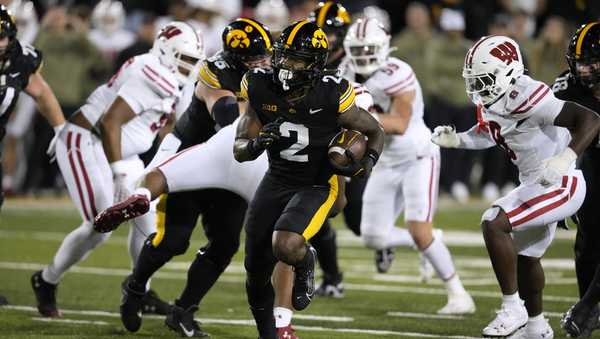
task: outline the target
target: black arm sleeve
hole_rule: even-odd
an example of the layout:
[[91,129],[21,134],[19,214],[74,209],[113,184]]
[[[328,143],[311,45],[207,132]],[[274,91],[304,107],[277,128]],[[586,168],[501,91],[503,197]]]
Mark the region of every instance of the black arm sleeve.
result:
[[225,96],[218,99],[214,104],[212,108],[211,114],[213,118],[218,125],[222,127],[226,126],[232,123],[239,115],[239,108],[236,97],[230,96]]

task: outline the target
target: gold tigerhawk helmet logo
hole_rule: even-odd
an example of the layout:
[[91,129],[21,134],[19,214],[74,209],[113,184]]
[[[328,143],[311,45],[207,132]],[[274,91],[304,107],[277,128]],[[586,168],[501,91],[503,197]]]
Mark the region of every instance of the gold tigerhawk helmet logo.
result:
[[312,46],[316,48],[324,48],[324,49],[328,48],[328,43],[327,38],[323,30],[319,29],[314,31],[313,36],[311,42],[312,42]]
[[234,48],[248,48],[250,45],[250,40],[246,32],[242,30],[238,29],[235,29],[227,33],[226,40],[226,42],[229,47]]

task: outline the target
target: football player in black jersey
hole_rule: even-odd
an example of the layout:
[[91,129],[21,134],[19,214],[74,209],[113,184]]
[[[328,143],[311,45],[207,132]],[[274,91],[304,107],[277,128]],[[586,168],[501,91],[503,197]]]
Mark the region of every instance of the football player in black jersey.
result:
[[[185,336],[208,336],[193,320],[193,316],[200,302],[228,265],[239,246],[239,238],[247,206],[246,201],[236,193],[221,189],[207,189],[165,194],[169,191],[161,170],[155,169],[145,177],[143,186],[149,189],[154,197],[162,194],[157,208],[159,215],[156,234],[150,235],[131,274],[122,284],[123,301],[120,308],[123,325],[128,330],[134,332],[140,328],[142,320],[140,314],[146,283],[154,273],[174,256],[183,254],[189,246],[189,239],[201,214],[208,243],[199,250],[188,271],[188,279],[185,287],[166,320],[166,325]],[[213,136],[219,128],[231,124],[239,115],[238,99],[242,75],[250,68],[268,66],[270,62],[272,38],[267,27],[252,19],[240,18],[230,23],[224,30],[222,36],[223,50],[203,62],[199,74],[199,78],[191,104],[181,118],[177,121],[173,132],[165,137],[156,156],[148,167],[152,168],[176,152],[205,142]],[[144,196],[135,195],[109,209],[124,205],[134,205],[138,203],[137,199],[148,199]],[[122,214],[119,223],[130,218]],[[96,225],[104,223],[97,217]]]
[[[598,317],[600,313],[598,306],[600,299],[600,249],[597,244],[600,237],[600,212],[597,205],[600,200],[600,140],[596,139],[581,156],[581,166],[587,185],[586,197],[578,213],[578,223],[575,247],[575,259],[578,284],[581,300],[570,309],[563,319],[561,325],[571,337],[586,337],[590,335],[591,331],[599,327]],[[600,114],[600,22],[592,22],[580,27],[572,37],[568,48],[567,59],[569,70],[564,72],[556,79],[553,89],[557,98],[576,102]]]
[[[21,42],[16,38],[17,27],[12,15],[5,6],[1,4],[0,9],[0,141],[4,137],[6,125],[19,97],[20,92],[24,91],[36,101],[39,111],[54,129],[56,134],[62,129],[65,120],[61,109],[53,92],[44,79],[40,72],[43,63],[42,52],[27,44]],[[53,140],[48,150],[49,155],[53,156],[55,140]],[[3,196],[0,188],[0,207],[2,206]],[[1,180],[1,169],[0,171],[0,182]]]
[[[328,42],[325,32],[313,23],[304,20],[294,23],[283,31],[273,48],[272,70],[256,69],[247,73],[242,80],[241,92],[249,104],[239,123],[234,148],[234,156],[239,162],[255,160],[265,149],[268,154],[269,168],[249,206],[246,223],[245,266],[247,273],[246,289],[250,305],[261,339],[276,338],[273,311],[274,294],[270,276],[277,260],[294,267],[295,273],[291,305],[299,311],[307,307],[314,293],[315,250],[305,243],[318,231],[330,212],[338,193],[337,174],[353,177],[368,174],[376,162],[383,147],[384,134],[378,122],[368,113],[355,106],[353,86],[345,80],[324,72],[328,51]],[[353,159],[345,168],[333,168],[328,159],[327,150],[331,140],[343,127],[360,131],[368,137],[368,149],[363,159]]]

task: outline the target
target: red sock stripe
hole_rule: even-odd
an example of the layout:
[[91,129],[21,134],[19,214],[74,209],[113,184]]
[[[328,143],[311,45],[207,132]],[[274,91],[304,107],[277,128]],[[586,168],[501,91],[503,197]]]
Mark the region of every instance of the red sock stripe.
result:
[[512,228],[516,227],[530,220],[548,212],[562,205],[567,202],[574,193],[576,189],[577,183],[577,178],[573,176],[573,181],[572,181],[570,190],[569,195],[566,195],[560,199],[544,207],[539,209],[516,221],[512,222]]
[[72,133],[70,130],[67,135],[67,152],[70,165],[73,177],[74,177],[79,197],[82,208],[86,219],[90,221],[90,218],[83,195],[79,178],[74,162],[73,158],[72,139]]
[[76,139],[76,150],[79,164],[81,169],[88,194],[88,198],[90,203],[92,213],[92,217],[94,217],[98,214],[95,206],[94,195],[92,187],[85,167],[82,159],[80,147],[81,135],[79,132]]
[[508,212],[507,215],[510,219],[511,218],[517,215],[539,203],[557,196],[564,192],[567,185],[568,178],[567,176],[563,176],[561,188],[551,192],[546,193],[531,199],[523,203],[518,207]]

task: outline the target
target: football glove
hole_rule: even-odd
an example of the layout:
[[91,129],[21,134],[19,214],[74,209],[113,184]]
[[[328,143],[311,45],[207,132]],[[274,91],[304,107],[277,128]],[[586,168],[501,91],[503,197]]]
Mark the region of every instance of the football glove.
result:
[[56,159],[56,144],[60,133],[65,126],[65,122],[61,124],[53,127],[55,134],[51,141],[50,142],[48,147],[46,153],[50,159],[50,163],[54,162]]
[[540,176],[537,181],[539,183],[544,187],[548,187],[557,184],[561,179],[561,178],[567,174],[571,165],[577,158],[577,154],[568,146],[563,152],[547,159],[543,161],[543,167],[542,172]]
[[269,148],[273,144],[279,140],[281,136],[280,129],[280,125],[284,122],[283,118],[279,118],[274,121],[267,124],[262,127],[257,137],[251,140],[248,146],[252,154],[260,153],[264,150]]
[[350,160],[349,164],[345,166],[339,166],[332,163],[335,173],[343,176],[350,177],[365,177],[369,176],[371,172],[379,157],[379,155],[373,149],[369,149],[367,154],[361,160],[357,160],[353,153],[348,150],[344,151],[346,155]]
[[437,126],[434,130],[431,140],[432,142],[441,147],[448,148],[457,148],[460,144],[460,139],[453,126]]
[[126,199],[130,194],[130,193],[126,185],[126,181],[127,175],[123,160],[119,160],[110,164],[111,169],[113,173],[114,203],[120,202]]

